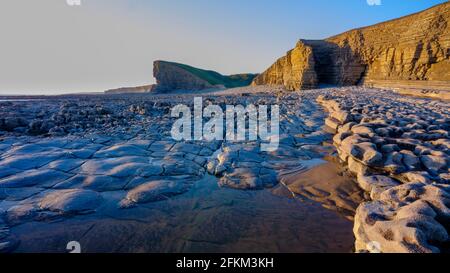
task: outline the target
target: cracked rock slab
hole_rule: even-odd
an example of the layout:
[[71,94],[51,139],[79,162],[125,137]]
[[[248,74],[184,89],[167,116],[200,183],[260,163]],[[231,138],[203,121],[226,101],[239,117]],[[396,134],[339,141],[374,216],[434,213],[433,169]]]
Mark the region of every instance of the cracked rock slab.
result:
[[39,170],[31,170],[19,173],[15,175],[0,180],[0,188],[18,188],[29,187],[34,186],[44,188],[49,188],[73,176],[62,172],[49,169],[41,169]]
[[63,214],[84,214],[93,212],[95,209],[101,205],[103,199],[99,193],[89,190],[73,189],[67,190],[58,190],[51,192],[42,198],[42,199],[39,203],[39,209],[46,210]]
[[160,201],[165,200],[171,197],[181,194],[185,192],[189,189],[188,185],[182,181],[168,180],[157,180],[142,184],[131,190],[127,194],[125,199],[121,201],[120,205],[122,208],[126,208],[131,207],[136,204],[142,204]]

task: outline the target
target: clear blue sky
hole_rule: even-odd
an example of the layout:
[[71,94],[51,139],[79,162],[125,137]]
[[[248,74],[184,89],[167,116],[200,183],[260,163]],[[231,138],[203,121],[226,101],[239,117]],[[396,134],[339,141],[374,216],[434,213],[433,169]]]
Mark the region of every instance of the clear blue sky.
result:
[[152,62],[156,59],[170,60],[219,71],[225,74],[262,71],[295,45],[297,39],[322,39],[358,27],[365,26],[417,12],[446,1],[440,0],[381,0],[381,6],[369,6],[366,0],[128,0],[81,0],[82,5],[77,7],[67,5],[65,0],[2,0],[0,5],[0,61],[0,94],[50,94],[70,92],[101,91],[110,88],[153,83]]

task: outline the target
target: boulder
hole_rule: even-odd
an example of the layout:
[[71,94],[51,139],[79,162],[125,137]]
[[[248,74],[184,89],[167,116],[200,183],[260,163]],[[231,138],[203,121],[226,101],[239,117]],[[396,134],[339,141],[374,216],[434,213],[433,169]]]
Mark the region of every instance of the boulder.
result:
[[381,194],[383,192],[386,190],[399,185],[400,183],[386,176],[379,175],[367,176],[362,175],[358,175],[357,180],[358,183],[361,188],[367,192],[369,192],[371,195],[372,200],[377,200]]
[[368,142],[364,142],[362,143],[354,144],[350,152],[351,155],[356,159],[357,159],[367,166],[379,166],[382,162],[383,158],[382,154],[377,151],[377,148],[375,144]]
[[375,134],[372,128],[369,127],[362,124],[360,124],[352,127],[351,131],[355,134],[357,134],[363,137],[369,137],[369,138],[374,136]]
[[329,117],[325,119],[325,125],[331,129],[335,131],[337,131],[338,128],[341,124],[342,123],[337,120],[333,118]]
[[421,165],[420,160],[412,151],[407,150],[403,150],[399,153],[402,154],[402,160],[403,164],[408,170],[412,171],[420,169]]
[[424,155],[420,157],[421,161],[426,168],[431,174],[435,175],[444,171],[449,167],[448,163],[445,157],[442,156]]
[[349,157],[348,160],[348,168],[350,172],[356,175],[365,175],[369,173],[370,173],[369,169],[367,166],[356,160],[351,157]]

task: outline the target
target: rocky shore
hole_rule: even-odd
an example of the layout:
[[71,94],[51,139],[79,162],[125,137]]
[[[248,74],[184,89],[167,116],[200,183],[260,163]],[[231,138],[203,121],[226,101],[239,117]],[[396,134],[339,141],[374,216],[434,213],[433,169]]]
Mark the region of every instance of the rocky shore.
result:
[[[155,203],[166,204],[188,194],[208,177],[213,177],[221,187],[239,190],[265,190],[280,187],[297,199],[314,200],[350,219],[355,219],[356,252],[373,251],[372,247],[380,246],[382,252],[436,252],[445,250],[448,245],[449,194],[449,108],[447,102],[406,97],[387,91],[357,87],[322,89],[297,92],[273,92],[274,88],[250,87],[231,89],[219,93],[161,95],[153,94],[103,95],[63,97],[34,100],[0,102],[0,252],[14,251],[21,243],[14,230],[32,223],[62,223],[89,215],[91,219],[114,218],[125,214],[134,221],[144,220],[135,212]],[[203,96],[204,105],[212,104],[217,105],[278,104],[280,108],[280,148],[273,152],[261,152],[259,142],[196,141],[176,142],[169,135],[175,119],[170,117],[170,109],[180,103],[192,106],[195,96]],[[347,178],[346,171],[324,163],[324,158],[339,157],[358,183]],[[335,131],[333,136],[326,127]]]
[[325,116],[309,94],[306,100],[301,100],[302,95],[296,94],[279,97],[267,92],[249,96],[245,94],[217,95],[204,95],[204,104],[227,105],[245,105],[249,103],[271,105],[280,100],[285,101],[280,110],[282,117],[280,123],[282,133],[280,147],[275,153],[260,153],[258,143],[229,143],[218,141],[175,142],[170,136],[171,127],[175,120],[170,115],[170,109],[176,105],[182,103],[193,106],[194,95],[148,95],[139,94],[119,96],[106,95],[92,96],[55,97],[50,99],[1,102],[2,120],[0,148],[0,214],[1,224],[0,251],[12,251],[18,243],[9,229],[27,223],[61,221],[88,214],[96,215],[106,207],[113,207],[111,214],[115,215],[126,209],[131,210],[142,205],[168,200],[189,192],[208,172],[219,177],[219,185],[231,188],[250,190],[269,188],[277,185],[279,176],[289,171],[296,171],[314,163],[315,158],[322,157],[314,151],[325,139],[329,139],[329,134],[319,132]]
[[410,253],[437,252],[448,246],[449,238],[448,234],[450,215],[450,189],[448,185],[450,181],[450,141],[449,137],[450,119],[449,104],[445,102],[407,98],[384,92],[355,92],[345,91],[318,96],[317,101],[327,109],[329,115],[325,124],[336,132],[333,141],[341,160],[355,176],[358,185],[368,193],[372,201],[361,204],[356,211],[354,231],[356,238],[356,252],[374,251],[373,247],[382,252],[406,252]]

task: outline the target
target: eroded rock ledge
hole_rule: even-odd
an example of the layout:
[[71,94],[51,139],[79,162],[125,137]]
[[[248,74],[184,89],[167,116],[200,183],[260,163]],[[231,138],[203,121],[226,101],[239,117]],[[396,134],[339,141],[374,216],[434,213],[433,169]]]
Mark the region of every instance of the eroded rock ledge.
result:
[[449,237],[448,233],[450,217],[450,177],[449,172],[450,156],[450,141],[449,137],[450,119],[448,103],[427,100],[404,98],[386,92],[381,95],[373,92],[365,92],[358,94],[343,91],[320,96],[316,100],[330,112],[325,124],[336,132],[333,140],[338,152],[340,160],[348,166],[348,170],[355,175],[357,182],[361,188],[368,192],[372,201],[361,204],[356,212],[354,230],[356,241],[356,252],[395,252],[420,253],[439,252],[448,248]]

